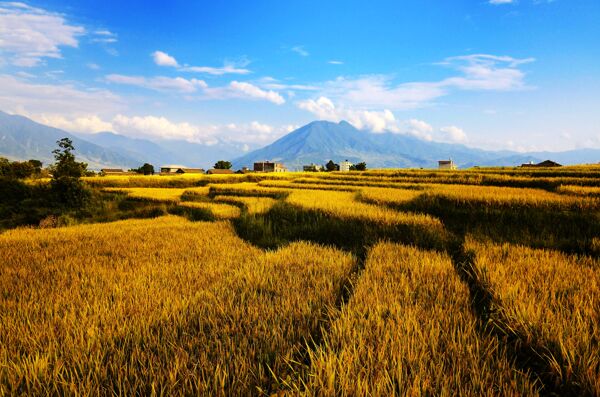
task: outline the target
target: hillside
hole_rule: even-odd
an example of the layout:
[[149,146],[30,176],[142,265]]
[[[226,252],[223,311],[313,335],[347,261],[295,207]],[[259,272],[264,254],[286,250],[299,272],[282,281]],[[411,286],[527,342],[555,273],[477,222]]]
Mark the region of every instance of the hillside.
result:
[[337,123],[325,121],[314,121],[294,131],[265,147],[254,151],[234,160],[235,167],[250,166],[256,161],[268,160],[284,162],[290,170],[301,169],[302,165],[311,163],[322,164],[331,159],[337,162],[347,159],[352,162],[366,161],[370,168],[401,167],[418,167],[429,168],[436,167],[438,160],[452,158],[460,167],[485,166],[514,166],[530,161],[538,162],[547,159],[554,159],[565,164],[594,163],[600,161],[600,149],[585,149],[554,153],[547,152],[525,153],[506,151],[489,151],[468,147],[464,145],[427,141],[405,134],[382,133],[378,134],[361,131],[344,121]]
[[57,147],[56,141],[66,137],[71,139],[76,149],[75,154],[79,160],[87,162],[91,169],[108,166],[131,167],[138,165],[140,159],[91,143],[65,131],[37,123],[23,116],[11,115],[0,111],[0,156],[18,160],[35,159],[41,160],[46,165],[54,161],[52,151]]

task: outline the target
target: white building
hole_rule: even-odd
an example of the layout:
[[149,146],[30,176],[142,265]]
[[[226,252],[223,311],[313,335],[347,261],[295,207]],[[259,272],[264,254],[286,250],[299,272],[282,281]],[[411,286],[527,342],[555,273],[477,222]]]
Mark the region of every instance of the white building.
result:
[[345,172],[351,171],[350,170],[350,168],[353,164],[346,159],[340,163],[340,171]]
[[450,160],[442,160],[438,161],[438,169],[443,170],[456,170],[457,168],[456,164],[454,163],[452,159],[448,159]]

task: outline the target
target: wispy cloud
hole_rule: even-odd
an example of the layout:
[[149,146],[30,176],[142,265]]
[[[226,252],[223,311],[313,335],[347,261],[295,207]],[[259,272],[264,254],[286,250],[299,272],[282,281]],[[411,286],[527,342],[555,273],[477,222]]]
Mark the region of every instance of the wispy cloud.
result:
[[149,78],[141,76],[130,76],[115,74],[110,74],[105,77],[107,82],[140,87],[157,91],[164,92],[193,93],[198,91],[198,89],[203,89],[207,87],[206,81],[195,79],[187,79],[180,77],[171,78],[171,77],[158,76]]
[[488,3],[493,5],[510,4],[516,3],[516,0],[489,0]]
[[14,65],[24,67],[32,67],[37,65],[45,58],[62,58],[60,47],[78,47],[78,37],[84,34],[85,28],[71,24],[66,19],[64,15],[51,12],[16,2],[0,2],[0,52],[8,55],[8,62]]
[[94,36],[91,41],[96,43],[100,43],[109,44],[118,42],[117,38],[117,34],[105,29],[101,29],[103,30],[97,30],[93,32],[93,36]]
[[329,60],[327,63],[334,65],[341,65],[345,63],[343,61],[335,60]]
[[181,65],[179,63],[174,57],[162,51],[154,51],[151,55],[154,61],[154,63],[160,66],[174,67],[183,72],[201,73],[213,75],[236,74],[244,75],[252,72],[244,67],[248,62],[246,61],[238,63],[232,62],[225,62],[222,67],[200,66],[192,66],[187,64]]
[[290,48],[291,51],[296,53],[301,56],[306,57],[310,55],[310,54],[302,45],[298,45]]

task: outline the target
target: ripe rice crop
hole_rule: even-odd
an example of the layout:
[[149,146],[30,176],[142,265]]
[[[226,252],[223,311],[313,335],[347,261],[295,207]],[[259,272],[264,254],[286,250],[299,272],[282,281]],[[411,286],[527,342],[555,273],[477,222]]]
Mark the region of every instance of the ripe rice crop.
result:
[[[259,186],[280,188],[293,189],[303,189],[308,190],[312,189],[323,190],[351,191],[358,191],[359,187],[351,186],[339,183],[334,184],[330,183],[318,183],[319,181],[313,184],[299,183],[300,179],[299,180],[285,181],[262,181],[258,183]],[[301,178],[303,181],[306,178]]]
[[210,184],[210,194],[215,195],[253,196],[264,196],[278,198],[286,195],[291,189],[266,187],[260,186],[256,183],[243,182],[245,183],[233,184]]
[[441,221],[431,216],[419,214],[398,212],[384,207],[362,203],[354,200],[355,194],[350,192],[306,190],[295,190],[286,198],[286,202],[308,209],[319,210],[336,217],[351,219],[359,219],[387,225],[402,224],[419,225],[442,229]]
[[354,258],[339,251],[304,242],[295,243],[279,250],[265,253],[238,239],[229,223],[190,222],[181,218],[171,216],[150,220],[133,220],[46,230],[18,229],[4,232],[0,239],[0,394],[53,395],[77,394],[86,395],[253,395],[275,391],[282,381],[296,375],[297,358],[320,325],[326,308],[335,304],[344,281],[354,266]]
[[545,357],[558,379],[565,383],[575,383],[581,386],[586,394],[597,396],[600,392],[600,271],[600,262],[590,257],[569,255],[551,250],[533,249],[517,245],[480,243],[468,238],[465,249],[474,252],[476,269],[481,283],[488,285],[499,311],[493,315],[492,320],[498,322],[501,329],[514,330],[524,341],[538,347],[541,356]]
[[359,200],[369,203],[380,205],[400,205],[412,200],[421,195],[423,191],[416,190],[384,188],[371,187],[367,188],[362,188],[359,195]]
[[573,185],[564,185],[559,187],[556,191],[559,193],[571,194],[574,195],[581,196],[600,197],[600,187],[579,186]]
[[249,214],[261,214],[265,213],[270,210],[277,201],[274,199],[267,197],[247,197],[225,196],[216,196],[213,198],[215,201],[229,203],[236,205],[240,205],[244,207]]
[[514,370],[504,356],[501,348],[495,340],[479,337],[477,330],[477,320],[471,312],[469,289],[460,280],[447,256],[438,253],[390,243],[380,243],[369,251],[365,269],[357,283],[349,303],[338,313],[333,314],[336,318],[327,328],[328,332],[320,346],[310,352],[311,364],[306,383],[299,386],[306,394],[327,396],[348,395],[400,396],[411,395],[452,395],[469,396],[492,395],[537,395],[538,386],[525,375]]
[[186,189],[178,188],[105,188],[102,190],[109,192],[119,192],[126,193],[130,198],[142,199],[152,201],[158,201],[175,202],[179,200]]
[[179,206],[196,209],[200,209],[209,211],[217,219],[230,219],[239,217],[241,213],[240,208],[234,205],[225,204],[221,203],[209,202],[195,202],[183,202],[179,203]]

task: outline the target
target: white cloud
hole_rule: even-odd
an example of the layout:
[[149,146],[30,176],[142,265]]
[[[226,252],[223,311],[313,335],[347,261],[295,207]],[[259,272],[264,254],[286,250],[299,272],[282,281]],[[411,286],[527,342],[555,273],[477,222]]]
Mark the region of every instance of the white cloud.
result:
[[278,93],[272,90],[266,91],[252,84],[245,82],[232,81],[229,86],[230,89],[239,96],[258,99],[263,99],[279,105],[285,103],[285,99]]
[[330,64],[337,65],[341,65],[345,63],[343,61],[335,60],[329,60],[328,63]]
[[207,83],[202,80],[194,79],[187,79],[180,77],[175,78],[160,76],[148,78],[140,76],[129,76],[114,74],[106,75],[106,80],[113,83],[136,86],[162,92],[168,92],[173,91],[183,93],[192,93],[197,92],[198,89],[203,89],[207,87]]
[[382,111],[356,110],[343,107],[336,107],[330,99],[322,96],[315,100],[310,99],[298,102],[297,106],[302,109],[314,114],[317,118],[326,120],[335,121],[345,120],[349,122],[359,129],[367,129],[373,132],[394,131],[398,130],[397,122],[392,112],[386,109]]
[[431,134],[434,130],[432,126],[426,122],[421,120],[415,119],[411,119],[404,123],[404,127],[403,132],[417,137],[429,141],[431,141],[433,138]]
[[301,56],[306,57],[310,55],[308,51],[306,50],[305,50],[304,46],[299,45],[291,48],[291,50]]
[[179,67],[178,63],[175,58],[164,52],[160,51],[155,51],[152,55],[154,61],[157,65],[162,66]]
[[295,84],[285,84],[274,78],[266,76],[262,78],[257,81],[257,84],[265,88],[275,90],[287,90],[310,91],[316,91],[320,89],[317,85]]
[[35,115],[29,115],[32,119],[40,123],[68,131],[79,133],[94,133],[108,131],[113,131],[113,125],[109,122],[104,121],[96,115],[90,115],[72,118],[68,118],[62,115],[54,114],[39,114]]
[[119,111],[125,105],[120,97],[109,91],[77,87],[70,84],[39,84],[21,80],[9,75],[0,75],[0,109],[19,114],[57,114],[75,116],[94,114],[107,114]]
[[[150,116],[139,117],[141,116],[129,117],[119,114],[112,121],[114,130],[124,135],[137,137],[171,139],[183,139],[193,141],[205,141],[201,138],[208,138],[203,135],[201,130],[196,126],[186,122],[176,123],[171,121],[164,117]],[[210,141],[211,139],[205,140]]]
[[105,30],[97,30],[93,32],[94,37],[92,38],[92,42],[108,44],[117,42],[117,35],[111,31],[107,30],[103,29]]
[[192,66],[185,64],[181,66],[174,57],[162,51],[156,51],[151,54],[155,63],[160,66],[174,67],[183,72],[201,73],[213,75],[235,74],[239,74],[243,75],[251,73],[251,71],[243,67],[249,63],[245,60],[237,63],[231,62],[225,62],[222,67],[198,66]]
[[94,70],[98,70],[102,68],[98,65],[99,64],[94,63],[87,63],[86,65],[89,69]]
[[452,142],[463,143],[467,141],[467,136],[463,129],[455,126],[447,126],[439,129],[443,134],[442,140]]
[[214,75],[234,74],[238,74],[243,75],[251,73],[251,71],[245,68],[237,67],[233,64],[225,64],[221,67],[195,66],[185,66],[179,69],[185,72],[204,73]]
[[489,0],[488,3],[491,4],[496,5],[505,4],[509,4],[514,3],[517,1],[515,0]]
[[43,58],[62,58],[60,46],[77,47],[78,43],[77,37],[85,33],[85,28],[69,24],[63,15],[54,13],[38,8],[31,7],[25,4],[16,2],[1,2],[0,7],[0,51],[8,54],[10,63],[17,66],[26,67],[32,67],[38,65]]

